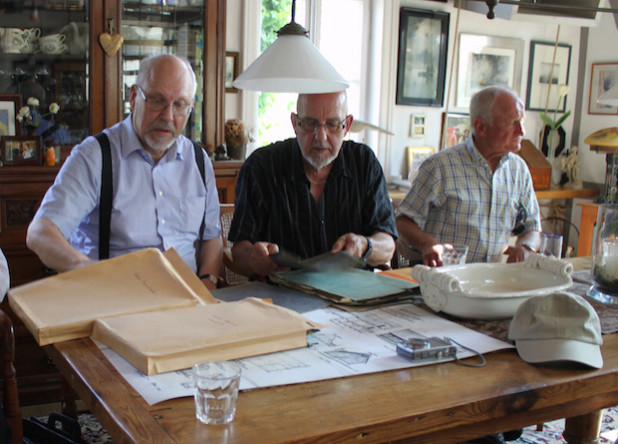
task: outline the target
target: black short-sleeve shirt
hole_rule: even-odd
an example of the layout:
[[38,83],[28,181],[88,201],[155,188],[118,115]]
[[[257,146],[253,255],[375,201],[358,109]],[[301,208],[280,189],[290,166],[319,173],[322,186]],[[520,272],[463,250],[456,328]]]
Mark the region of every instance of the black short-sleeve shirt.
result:
[[310,184],[304,172],[302,157],[297,140],[292,138],[258,149],[246,160],[240,172],[236,187],[235,210],[228,238],[232,242],[247,240],[252,242],[265,241],[275,243],[284,249],[306,258],[327,252],[341,235],[349,232],[368,236],[377,231],[389,233],[396,239],[397,233],[391,205],[382,168],[369,146],[345,140],[335,161],[319,203],[310,195]]

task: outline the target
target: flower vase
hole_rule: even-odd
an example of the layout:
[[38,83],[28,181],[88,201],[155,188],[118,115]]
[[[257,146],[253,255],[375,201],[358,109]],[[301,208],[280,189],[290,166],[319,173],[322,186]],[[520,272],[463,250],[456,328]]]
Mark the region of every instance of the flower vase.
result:
[[45,164],[48,166],[54,166],[56,163],[56,155],[54,147],[48,147],[45,154]]
[[240,145],[238,146],[227,146],[227,153],[230,158],[236,160],[243,160],[245,159],[246,151],[246,145]]
[[547,159],[550,164],[551,168],[551,185],[559,185],[560,183],[562,174],[560,158],[556,156],[556,150],[560,142],[560,136],[557,130],[550,130],[547,135],[547,139],[546,143],[547,147]]

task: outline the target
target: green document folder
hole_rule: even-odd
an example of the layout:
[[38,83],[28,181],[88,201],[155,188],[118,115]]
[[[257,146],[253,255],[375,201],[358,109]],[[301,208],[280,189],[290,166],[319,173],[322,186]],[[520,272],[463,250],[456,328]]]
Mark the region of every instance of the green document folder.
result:
[[289,287],[307,293],[311,293],[340,304],[347,305],[373,305],[406,299],[420,294],[419,284],[413,282],[387,276],[369,271],[356,268],[348,268],[329,271],[322,271],[300,270],[274,273],[270,275],[271,280],[277,284]]

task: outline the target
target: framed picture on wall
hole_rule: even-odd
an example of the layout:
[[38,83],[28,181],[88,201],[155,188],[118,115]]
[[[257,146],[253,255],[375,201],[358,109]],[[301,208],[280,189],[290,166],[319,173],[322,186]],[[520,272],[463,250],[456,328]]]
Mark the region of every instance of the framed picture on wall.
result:
[[613,63],[594,63],[592,66],[589,101],[589,114],[599,114],[614,115],[618,114],[618,107],[607,105],[597,103],[597,99],[602,95],[609,91],[613,87],[618,87],[618,62]]
[[561,97],[559,93],[559,85],[568,85],[571,53],[571,45],[558,43],[557,47],[554,43],[535,41],[531,41],[528,80],[528,89],[526,99],[526,110],[544,111],[547,105],[547,112],[566,112],[566,96]]
[[21,126],[17,124],[16,118],[21,106],[21,94],[0,94],[0,136],[17,136],[21,135]]
[[399,43],[398,58],[396,104],[404,105],[443,106],[448,36],[449,17],[448,13],[407,8],[401,8],[400,13]]
[[443,113],[442,118],[441,145],[441,150],[464,142],[471,133],[471,126],[469,114],[461,113]]
[[455,107],[468,109],[471,96],[483,88],[491,86],[506,86],[520,93],[521,84],[524,42],[520,39],[461,33],[459,37],[459,49],[457,91],[455,103]]
[[410,131],[410,137],[415,138],[421,138],[425,136],[425,114],[411,114]]
[[4,166],[17,165],[42,165],[42,145],[40,136],[1,136],[0,147],[1,159]]
[[236,93],[239,91],[233,85],[233,81],[238,77],[239,73],[239,52],[226,52],[225,65],[225,88],[226,92]]
[[406,147],[408,166],[408,180],[412,181],[415,177],[422,162],[428,157],[435,153],[434,147],[424,146],[410,146]]

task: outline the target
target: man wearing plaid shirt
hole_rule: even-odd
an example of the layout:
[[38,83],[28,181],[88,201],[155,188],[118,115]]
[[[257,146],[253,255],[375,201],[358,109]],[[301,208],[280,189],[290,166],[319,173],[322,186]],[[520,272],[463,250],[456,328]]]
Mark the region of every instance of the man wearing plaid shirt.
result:
[[[488,87],[472,96],[470,107],[471,135],[464,143],[439,152],[424,161],[410,191],[398,208],[396,221],[401,240],[422,253],[424,265],[441,266],[444,244],[465,244],[469,247],[467,262],[500,261],[504,254],[508,262],[522,261],[530,252],[538,249],[540,241],[540,212],[529,171],[523,159],[514,153],[519,152],[524,134],[524,105],[513,90],[501,87]],[[516,235],[515,246],[507,246],[510,235]]]

